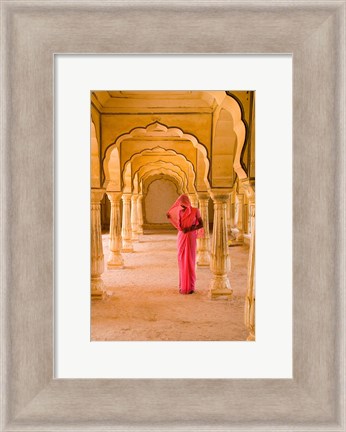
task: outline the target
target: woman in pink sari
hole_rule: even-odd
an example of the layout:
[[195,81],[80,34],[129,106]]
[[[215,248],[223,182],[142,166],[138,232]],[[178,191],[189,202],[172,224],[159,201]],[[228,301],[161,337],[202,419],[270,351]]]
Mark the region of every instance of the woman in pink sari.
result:
[[179,278],[179,292],[182,294],[193,294],[195,290],[196,272],[195,274],[196,249],[196,239],[202,235],[203,235],[203,224],[200,213],[198,208],[193,208],[188,196],[183,193],[176,201],[167,213],[167,216],[174,227],[178,229],[178,238],[177,242],[178,252]]

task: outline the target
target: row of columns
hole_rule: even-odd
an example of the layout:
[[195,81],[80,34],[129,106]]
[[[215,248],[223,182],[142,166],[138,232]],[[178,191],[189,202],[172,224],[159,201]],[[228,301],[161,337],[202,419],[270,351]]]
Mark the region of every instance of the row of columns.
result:
[[[133,249],[132,243],[138,241],[138,236],[143,233],[143,217],[142,202],[143,198],[142,194],[123,194],[120,192],[108,192],[109,202],[117,201],[119,207],[121,198],[125,205],[126,209],[123,213],[123,219],[126,223],[121,227],[124,246],[120,247],[125,252],[131,252]],[[244,241],[244,234],[251,234],[251,228],[249,212],[249,205],[246,195],[242,194],[236,194],[233,190],[227,200],[227,227],[228,239],[230,244],[242,244]],[[198,197],[192,193],[190,197],[193,207],[199,207],[204,214],[203,220],[207,221],[208,213],[208,209],[209,193],[198,193]],[[198,262],[198,265],[209,265],[209,261],[206,263],[205,252],[205,241],[201,241],[198,249],[202,249],[201,258]],[[112,223],[110,223],[110,229],[112,232]],[[112,267],[111,262],[108,267]],[[204,207],[206,211],[203,211],[203,205]]]
[[229,238],[232,244],[242,244],[244,241],[244,234],[251,234],[251,225],[249,209],[250,204],[251,203],[247,202],[246,195],[241,193],[237,194],[232,192],[230,199],[226,202],[228,203],[227,213],[228,217],[227,226]]
[[[193,206],[199,206],[205,229],[203,238],[198,239],[197,255],[196,264],[201,267],[210,267],[213,274],[210,289],[211,298],[231,296],[232,291],[227,274],[230,270],[230,260],[228,246],[228,236],[229,230],[232,226],[232,211],[230,211],[230,198],[231,190],[212,190],[210,194],[214,204],[213,234],[210,248],[209,221],[208,212],[209,194],[205,192],[190,196]],[[106,192],[111,204],[110,229],[110,237],[109,244],[110,254],[106,265],[110,269],[122,268],[124,264],[121,252],[133,252],[133,242],[138,241],[138,235],[143,233],[142,195],[117,192]],[[102,284],[101,275],[104,269],[104,263],[102,243],[100,213],[100,203],[105,191],[101,189],[92,189],[91,196],[91,269],[92,297],[98,297],[102,296]],[[236,214],[237,228],[242,220],[242,212],[238,210]],[[242,208],[242,197],[238,195],[238,209]],[[123,199],[122,218],[120,216],[120,199]],[[240,234],[244,233],[239,229]]]

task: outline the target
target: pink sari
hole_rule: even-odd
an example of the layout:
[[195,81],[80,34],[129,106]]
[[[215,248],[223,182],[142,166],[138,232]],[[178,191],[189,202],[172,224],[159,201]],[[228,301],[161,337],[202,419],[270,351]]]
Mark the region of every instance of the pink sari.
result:
[[[169,210],[167,214],[172,225],[178,229],[178,237],[177,242],[179,273],[179,292],[182,294],[188,294],[195,291],[195,287],[196,275],[195,271],[196,253],[196,238],[204,235],[203,228],[185,233],[183,231],[184,228],[189,228],[193,225],[198,225],[198,219],[201,218],[200,213],[198,208],[193,208],[187,195],[181,195]],[[181,207],[182,205],[186,206],[185,210]]]

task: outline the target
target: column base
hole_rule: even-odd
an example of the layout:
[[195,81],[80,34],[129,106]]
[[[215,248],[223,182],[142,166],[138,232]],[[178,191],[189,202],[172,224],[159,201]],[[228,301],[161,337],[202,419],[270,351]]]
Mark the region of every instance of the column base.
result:
[[107,269],[119,269],[123,268],[124,264],[123,259],[120,253],[114,253],[112,251],[107,262]]
[[234,246],[243,245],[244,243],[244,234],[240,232],[236,229],[232,229],[230,233],[228,235],[228,246]]
[[132,243],[131,241],[123,241],[122,247],[121,251],[124,252],[133,252],[133,248]]
[[197,254],[197,266],[200,267],[209,267],[210,265],[210,253],[206,251],[202,251]]
[[244,245],[244,237],[243,237],[239,239],[235,238],[233,239],[229,239],[228,241],[228,245],[229,247],[236,246],[240,246]]
[[99,277],[97,278],[91,278],[91,299],[93,300],[98,299],[102,299],[102,298],[104,294],[104,284],[101,278]]
[[131,240],[133,241],[131,242],[139,242],[138,232],[137,234],[136,232],[136,234],[132,236]]
[[224,297],[230,298],[232,296],[233,292],[231,288],[230,282],[227,276],[227,275],[220,276],[216,275],[214,275],[210,285],[209,298],[214,299]]
[[143,234],[143,227],[140,227],[137,232],[138,232],[139,235]]

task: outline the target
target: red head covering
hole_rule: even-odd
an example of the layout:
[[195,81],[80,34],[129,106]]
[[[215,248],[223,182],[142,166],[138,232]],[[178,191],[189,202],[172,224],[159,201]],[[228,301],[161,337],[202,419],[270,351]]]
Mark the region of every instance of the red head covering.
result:
[[182,208],[181,209],[181,205],[186,207],[185,213],[186,211],[188,215],[191,211],[191,203],[189,197],[185,194],[184,194],[179,197],[168,211],[166,216],[169,216],[169,219],[172,224],[175,228],[179,230],[180,229],[179,224],[179,213]]

